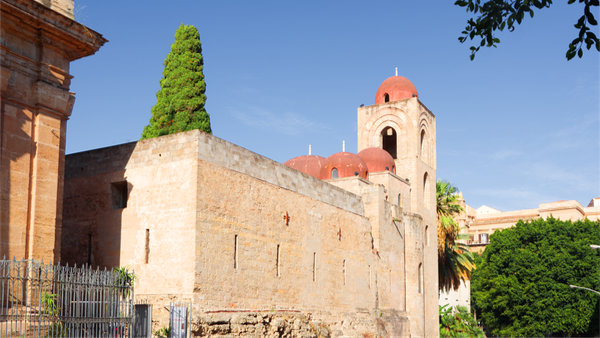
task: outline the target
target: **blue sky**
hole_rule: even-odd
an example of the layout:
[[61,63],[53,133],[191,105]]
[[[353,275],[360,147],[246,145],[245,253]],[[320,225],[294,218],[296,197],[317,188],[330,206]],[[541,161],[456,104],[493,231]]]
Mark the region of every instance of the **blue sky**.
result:
[[72,87],[77,97],[67,130],[67,154],[137,140],[150,117],[162,75],[163,63],[180,23],[197,26],[201,36],[207,92],[206,108],[210,115],[214,135],[280,162],[308,152],[308,145],[312,144],[313,153],[326,157],[341,150],[344,139],[349,151],[356,152],[357,133],[356,110],[361,104],[372,105],[377,87],[397,69],[415,84],[421,101],[437,116],[437,178],[451,181],[462,191],[468,204],[478,207],[484,204],[503,210],[534,208],[544,202],[575,199],[586,206],[591,198],[600,196],[600,84],[599,53],[590,52],[581,59],[566,61],[564,53],[577,32],[573,25],[581,14],[579,6],[558,2],[516,28],[515,32],[502,34],[499,47],[481,50],[473,62],[469,60],[468,45],[459,43],[457,39],[469,15],[450,1],[107,1],[75,0],[75,19],[102,34],[109,40],[97,54],[71,63]]

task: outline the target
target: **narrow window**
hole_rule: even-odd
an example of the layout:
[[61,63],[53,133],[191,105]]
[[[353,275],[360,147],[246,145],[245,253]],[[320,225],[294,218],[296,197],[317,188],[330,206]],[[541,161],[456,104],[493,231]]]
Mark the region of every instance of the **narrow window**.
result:
[[88,253],[87,262],[89,266],[91,266],[91,262],[92,250],[93,237],[92,233],[89,233],[88,236]]
[[420,144],[419,151],[419,155],[423,160],[423,156],[426,150],[425,141],[425,130],[422,130],[420,136]]
[[338,172],[337,168],[333,168],[331,172],[331,178],[334,179],[338,178]]
[[396,132],[393,128],[389,127],[385,127],[387,128],[384,128],[381,134],[382,140],[382,145],[384,150],[386,150],[395,160],[397,157],[397,136]]
[[343,263],[343,285],[346,285],[346,261],[344,258]]
[[418,293],[421,294],[422,292],[423,274],[422,267],[422,263],[420,263],[418,269]]
[[234,237],[234,251],[233,255],[234,261],[234,269],[237,269],[238,267],[238,236],[237,233]]
[[401,207],[402,207],[402,202],[401,193],[399,193],[397,199],[397,205]]
[[276,276],[279,277],[280,277],[280,246],[278,243],[276,250]]
[[372,266],[368,265],[368,275],[369,273],[368,277],[369,279],[368,288],[371,289],[372,279],[372,274],[371,267]]
[[314,252],[313,255],[312,272],[312,279],[314,283],[316,280],[316,252]]
[[426,246],[430,245],[429,244],[429,227],[430,226],[426,225],[425,230],[425,237],[424,241]]
[[150,230],[148,229],[146,229],[145,234],[145,254],[144,263],[147,264],[149,263],[149,248],[150,234]]
[[423,177],[423,199],[425,206],[427,209],[431,209],[430,205],[429,204],[429,190],[428,173],[425,173]]
[[127,185],[127,181],[123,181],[119,182],[115,182],[111,183],[111,191],[112,209],[122,209],[127,207],[128,191]]
[[387,93],[385,93],[384,98],[384,102],[389,102],[389,94]]

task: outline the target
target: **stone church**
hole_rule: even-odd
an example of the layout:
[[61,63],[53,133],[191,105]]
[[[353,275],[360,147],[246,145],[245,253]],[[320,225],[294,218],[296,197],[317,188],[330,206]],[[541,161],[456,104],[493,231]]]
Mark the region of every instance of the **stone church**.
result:
[[[72,1],[2,0],[2,191],[0,209],[1,254],[105,267],[128,266],[136,271],[135,297],[154,306],[155,329],[167,325],[165,306],[174,301],[191,303],[192,334],[264,335],[288,324],[291,334],[301,335],[302,321],[327,330],[332,336],[438,336],[437,238],[435,228],[436,133],[434,116],[419,99],[417,89],[408,79],[397,75],[386,79],[376,91],[374,105],[358,107],[358,154],[343,152],[326,157],[311,155],[298,156],[282,164],[197,130],[68,155],[64,158],[64,127],[73,103],[73,94],[68,92],[68,62],[93,53],[107,40],[72,20]],[[19,16],[28,17],[37,11],[38,35],[19,32]],[[50,23],[61,28],[69,38],[45,46],[44,42],[61,35],[42,36]],[[31,63],[42,71],[27,73],[18,69],[25,64],[20,46],[31,46]],[[14,27],[4,23],[6,12],[15,12]]]

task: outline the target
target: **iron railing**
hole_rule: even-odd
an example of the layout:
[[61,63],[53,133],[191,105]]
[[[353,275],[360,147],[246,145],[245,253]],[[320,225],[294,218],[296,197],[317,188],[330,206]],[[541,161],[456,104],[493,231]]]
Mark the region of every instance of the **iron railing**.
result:
[[0,260],[0,337],[131,337],[133,329],[133,274],[125,270],[115,271],[93,269],[88,267],[66,266],[46,264],[31,260]]

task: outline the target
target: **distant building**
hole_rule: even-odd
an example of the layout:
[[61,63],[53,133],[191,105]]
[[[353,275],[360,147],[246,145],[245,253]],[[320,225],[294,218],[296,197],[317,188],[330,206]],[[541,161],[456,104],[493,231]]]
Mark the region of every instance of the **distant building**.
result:
[[495,230],[500,230],[514,226],[520,220],[531,220],[541,218],[546,218],[551,216],[558,219],[575,221],[587,218],[591,220],[596,220],[600,219],[600,197],[596,197],[591,200],[587,207],[583,207],[580,203],[574,200],[550,202],[540,204],[538,208],[509,211],[504,212],[485,205],[477,209],[466,206],[466,213],[459,218],[459,222],[464,233],[470,234],[470,238],[467,243],[470,247],[472,252],[482,252],[489,242],[489,237]]

